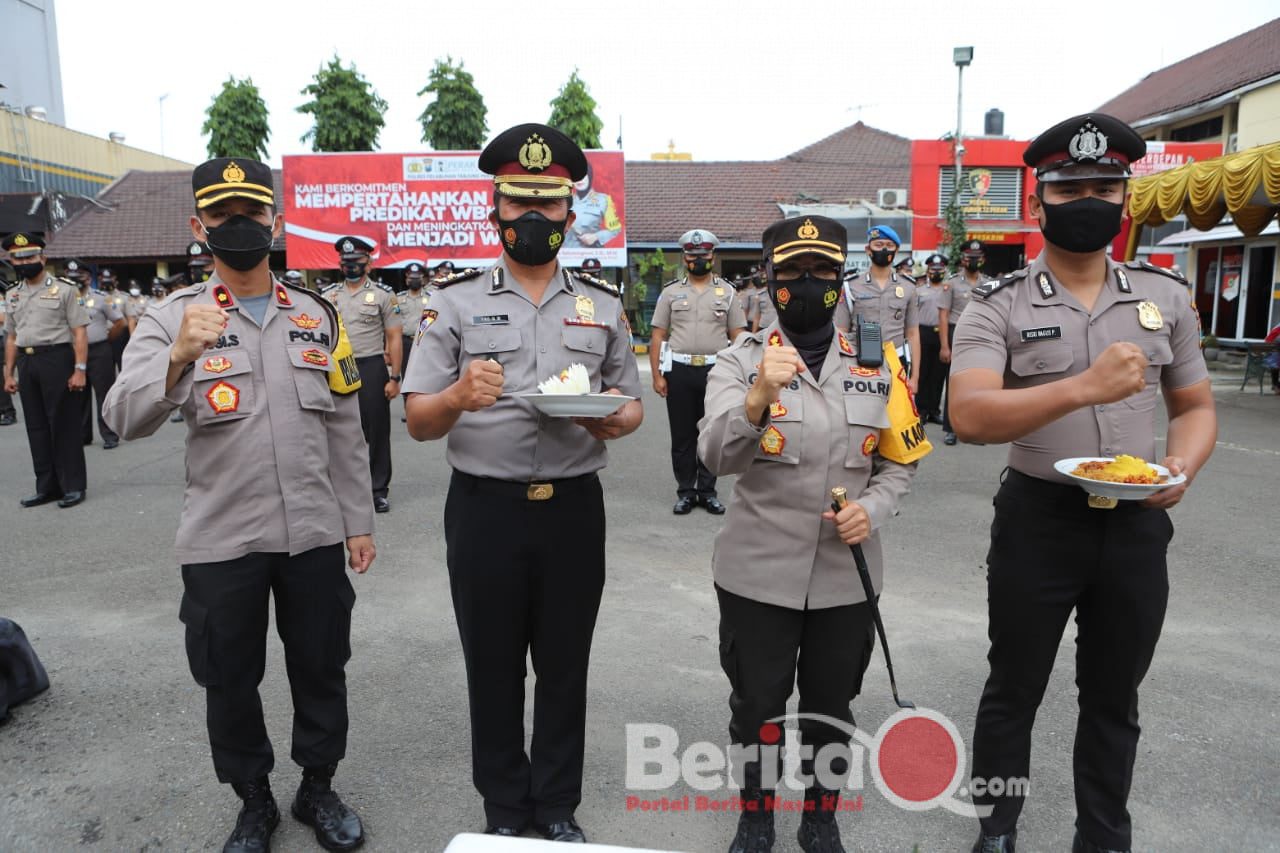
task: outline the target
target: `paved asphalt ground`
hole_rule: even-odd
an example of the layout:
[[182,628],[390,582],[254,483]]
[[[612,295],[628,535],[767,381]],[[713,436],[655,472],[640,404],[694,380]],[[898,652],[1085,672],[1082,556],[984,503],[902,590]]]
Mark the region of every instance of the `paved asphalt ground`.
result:
[[[0,851],[218,849],[232,825],[238,801],[213,775],[205,731],[203,694],[189,676],[177,614],[181,587],[171,548],[182,499],[184,425],[165,425],[155,437],[110,451],[88,448],[89,500],[77,509],[18,508],[34,484],[22,426],[0,429],[0,612],[23,625],[51,675],[52,690],[20,707],[0,730]],[[1177,533],[1170,552],[1171,598],[1161,644],[1141,695],[1143,729],[1131,799],[1137,850],[1280,850],[1276,779],[1280,758],[1276,487],[1280,480],[1280,398],[1218,389],[1221,433],[1218,451],[1174,516]],[[737,819],[731,814],[647,813],[627,809],[625,725],[662,722],[677,729],[681,742],[727,740],[727,683],[718,666],[716,608],[709,572],[712,539],[723,521],[703,512],[673,518],[665,409],[649,392],[646,422],[638,434],[614,444],[605,479],[609,519],[609,577],[594,645],[582,825],[597,842],[686,851],[724,850]],[[442,443],[416,444],[403,432],[395,405],[393,513],[378,517],[378,558],[369,575],[358,579],[350,686],[351,742],[336,784],[365,820],[371,851],[441,850],[454,834],[482,828],[482,810],[470,783],[468,724],[462,661],[448,594],[441,520],[447,473]],[[1003,447],[942,447],[938,427],[929,428],[938,448],[924,461],[900,516],[885,532],[888,567],[884,611],[903,695],[951,717],[967,744],[986,671],[984,555]],[[1069,850],[1074,812],[1070,768],[1074,726],[1073,627],[1069,627],[1034,733],[1033,792],[1021,822],[1020,850]],[[976,823],[941,809],[908,814],[876,790],[865,762],[863,810],[840,818],[849,849],[881,851],[967,851]],[[278,798],[287,803],[299,777],[288,757],[291,707],[279,644],[272,640],[263,695],[279,759],[273,781]],[[874,733],[895,710],[878,650],[854,710],[863,729]],[[286,814],[274,840],[278,850],[318,849],[308,831]],[[780,816],[778,850],[793,850],[797,816]],[[696,793],[681,785],[668,792],[630,792],[647,797]]]

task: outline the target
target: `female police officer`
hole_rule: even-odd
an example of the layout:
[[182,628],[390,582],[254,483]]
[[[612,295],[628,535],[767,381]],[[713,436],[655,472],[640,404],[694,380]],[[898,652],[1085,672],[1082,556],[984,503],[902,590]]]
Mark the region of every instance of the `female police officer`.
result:
[[[846,545],[863,543],[877,588],[883,571],[878,532],[908,488],[915,466],[891,461],[878,452],[881,429],[889,426],[888,398],[895,379],[888,365],[862,366],[848,337],[834,329],[832,318],[839,297],[847,237],[843,225],[814,215],[782,221],[766,230],[763,240],[769,295],[778,312],[778,322],[740,339],[721,354],[710,376],[698,448],[709,469],[720,474],[739,474],[724,528],[716,541],[713,570],[720,611],[721,662],[732,687],[730,734],[735,745],[760,745],[762,725],[783,713],[798,675],[801,713],[823,715],[852,726],[851,701],[858,693],[873,645],[873,618]],[[799,840],[804,851],[842,851],[835,819],[840,783],[821,771],[821,751],[830,744],[837,758],[829,763],[837,778],[847,772],[848,733],[820,721],[800,722],[801,738],[820,760],[803,764],[809,778]],[[776,761],[744,761],[742,817],[730,851],[769,851],[774,841],[771,791],[777,775]],[[853,499],[837,516],[827,508],[833,486],[844,486]]]

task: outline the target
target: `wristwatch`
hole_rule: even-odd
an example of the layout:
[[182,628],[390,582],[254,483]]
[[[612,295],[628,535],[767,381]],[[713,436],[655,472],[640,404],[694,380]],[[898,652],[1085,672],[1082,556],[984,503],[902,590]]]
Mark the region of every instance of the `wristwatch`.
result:
[[389,374],[389,380],[399,383],[402,378],[400,374]]
[[83,363],[74,363],[74,369],[83,372],[87,372],[87,364]]

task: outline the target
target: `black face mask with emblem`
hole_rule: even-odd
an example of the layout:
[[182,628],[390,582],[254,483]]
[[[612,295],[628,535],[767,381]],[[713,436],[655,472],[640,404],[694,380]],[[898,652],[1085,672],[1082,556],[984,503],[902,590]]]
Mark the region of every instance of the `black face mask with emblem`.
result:
[[808,272],[799,278],[788,280],[769,279],[768,284],[769,295],[776,308],[780,325],[790,334],[806,335],[824,330],[831,326],[833,316],[839,301],[840,281],[821,279]]
[[982,259],[972,258],[964,260],[964,268],[970,272],[978,272],[983,265]]
[[1124,209],[1123,204],[1111,203],[1095,197],[1087,197],[1060,204],[1041,203],[1045,213],[1045,222],[1041,230],[1047,241],[1064,250],[1075,253],[1092,253],[1105,248],[1120,232]]
[[540,266],[554,260],[563,243],[567,219],[551,220],[537,211],[529,211],[516,219],[510,220],[495,216],[505,250],[514,262],[530,266]]
[[243,272],[256,268],[269,254],[273,240],[273,232],[271,227],[260,223],[248,216],[239,213],[212,229],[205,226],[206,236],[205,242],[212,254],[232,269]]
[[888,267],[896,254],[896,250],[884,249],[875,249],[870,254],[870,258],[873,265],[880,267]]
[[34,262],[36,263],[17,263],[12,265],[15,272],[18,276],[20,280],[31,280],[39,276],[44,269],[44,263]]
[[365,276],[367,269],[367,264],[360,262],[344,262],[340,264],[340,269],[345,279],[349,282],[357,282]]
[[697,258],[692,260],[686,261],[686,267],[692,275],[701,277],[706,275],[712,271],[713,263],[710,259],[704,258]]

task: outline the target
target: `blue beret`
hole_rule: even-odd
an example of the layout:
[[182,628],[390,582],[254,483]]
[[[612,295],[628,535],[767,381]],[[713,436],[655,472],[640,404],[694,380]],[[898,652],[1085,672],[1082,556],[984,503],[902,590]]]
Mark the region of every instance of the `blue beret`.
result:
[[867,236],[867,242],[877,239],[889,239],[897,246],[901,246],[901,240],[895,230],[886,225],[877,225],[868,229]]

